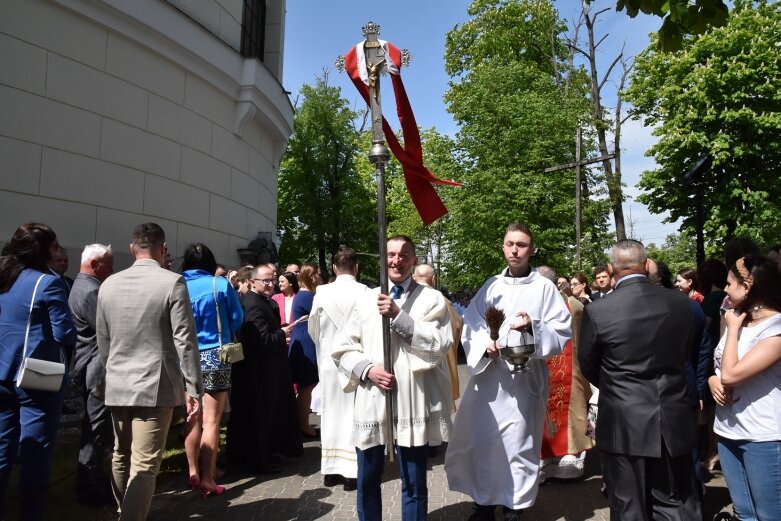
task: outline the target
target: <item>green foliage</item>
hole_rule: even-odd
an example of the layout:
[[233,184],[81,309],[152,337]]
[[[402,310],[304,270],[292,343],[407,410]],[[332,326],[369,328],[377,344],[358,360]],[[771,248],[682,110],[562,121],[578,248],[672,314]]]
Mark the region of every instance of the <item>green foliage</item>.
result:
[[722,0],[697,0],[693,2],[689,0],[618,0],[616,4],[616,11],[626,10],[627,15],[633,18],[640,12],[649,15],[653,15],[664,18],[663,23],[658,33],[658,44],[660,49],[666,52],[680,50],[685,35],[697,35],[702,34],[711,27],[721,27],[727,22],[729,13],[727,7]]
[[[560,64],[563,26],[550,2],[539,0],[500,1],[476,0],[468,9],[472,19],[448,33],[446,43],[446,66],[449,73],[458,77],[444,97],[449,109],[461,127],[456,142],[461,154],[465,187],[450,193],[447,255],[442,276],[451,288],[476,287],[504,266],[500,245],[508,222],[524,220],[532,227],[541,254],[535,262],[566,271],[570,269],[574,255],[574,171],[565,170],[549,174],[542,173],[546,167],[572,161],[574,157],[574,138],[578,124],[586,119],[589,108],[584,85],[575,81],[568,94],[562,86],[555,69]],[[593,230],[597,243],[607,228],[605,206],[585,201],[583,230]]]
[[667,236],[663,245],[659,246],[653,243],[646,246],[648,258],[665,263],[669,268],[673,274],[684,268],[696,268],[696,246],[694,238],[689,231],[684,231],[679,234],[672,234]]
[[[424,226],[409,197],[400,166],[395,160],[389,166],[387,181],[387,211],[389,235],[403,234],[411,237],[417,245],[420,262],[432,264],[437,272],[441,273],[442,259],[449,255],[449,237],[451,230],[451,216],[447,215],[428,226]],[[421,132],[424,160],[427,167],[439,178],[462,180],[462,168],[453,139],[438,133],[434,128]],[[447,208],[451,208],[455,192],[464,189],[459,187],[434,185]],[[440,276],[440,282],[445,282]]]
[[757,6],[738,3],[727,26],[685,40],[683,49],[674,53],[659,53],[652,46],[638,57],[631,86],[626,97],[634,106],[633,113],[643,118],[646,125],[655,126],[659,141],[649,151],[660,167],[643,173],[639,186],[646,192],[637,198],[657,214],[670,210],[670,222],[683,218],[683,229],[694,229],[694,187],[684,186],[683,176],[699,158],[707,154],[714,158],[713,167],[697,182],[703,191],[706,247],[707,252],[717,252],[724,241],[734,236],[748,236],[760,243],[777,243],[781,226],[781,183],[779,179],[781,156],[781,56],[778,51],[781,40],[781,5],[761,3]]
[[356,159],[360,156],[359,143],[360,135],[353,125],[357,114],[350,109],[339,88],[329,86],[326,75],[317,78],[315,85],[303,85],[301,93],[304,99],[295,113],[294,132],[280,167],[278,210],[278,226],[282,233],[282,244],[280,250],[281,263],[316,261],[324,272],[330,270],[331,255],[342,244],[347,244],[359,251],[377,253],[377,231],[374,194],[370,177],[356,168]]

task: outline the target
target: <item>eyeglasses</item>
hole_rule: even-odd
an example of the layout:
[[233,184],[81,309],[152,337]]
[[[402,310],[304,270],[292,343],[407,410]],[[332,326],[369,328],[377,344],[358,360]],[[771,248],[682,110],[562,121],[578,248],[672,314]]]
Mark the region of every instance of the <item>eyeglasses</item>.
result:
[[579,282],[573,282],[572,281],[571,286],[579,286],[584,284],[580,282]]
[[271,285],[275,283],[274,279],[256,279],[254,278],[249,280],[254,281],[256,281],[261,283],[265,285]]

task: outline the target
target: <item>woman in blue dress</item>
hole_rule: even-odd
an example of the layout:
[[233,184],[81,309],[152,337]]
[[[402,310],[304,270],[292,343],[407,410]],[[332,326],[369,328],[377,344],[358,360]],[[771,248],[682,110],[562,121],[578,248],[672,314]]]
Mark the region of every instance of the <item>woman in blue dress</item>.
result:
[[[306,437],[317,437],[317,432],[309,423],[309,419],[312,391],[319,380],[317,365],[317,357],[315,345],[308,333],[307,322],[303,320],[294,326],[291,332],[289,359],[293,382],[298,386],[297,405],[299,423],[302,433]],[[321,281],[318,267],[313,264],[304,264],[298,276],[299,290],[294,299],[292,310],[292,323],[310,313],[316,287]]]
[[[219,443],[220,420],[226,404],[231,383],[231,365],[221,363],[219,354],[220,346],[234,341],[234,335],[238,334],[243,323],[244,313],[237,293],[225,277],[214,276],[217,266],[215,257],[208,247],[200,243],[193,243],[185,249],[182,270],[188,289],[196,325],[204,389],[202,415],[194,419],[187,425],[185,443],[189,471],[187,483],[194,490],[198,488],[205,497],[211,494],[218,495],[224,491],[224,486],[216,484],[216,460]],[[219,307],[219,325],[217,312]]]

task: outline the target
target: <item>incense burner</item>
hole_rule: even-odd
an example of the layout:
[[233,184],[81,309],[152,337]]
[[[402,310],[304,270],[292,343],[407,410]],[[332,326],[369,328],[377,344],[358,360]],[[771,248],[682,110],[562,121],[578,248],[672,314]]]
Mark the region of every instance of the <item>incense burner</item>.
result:
[[499,351],[501,357],[514,365],[513,369],[511,371],[512,374],[526,373],[532,371],[528,366],[528,361],[530,357],[536,350],[534,343],[531,344],[527,344],[501,347]]

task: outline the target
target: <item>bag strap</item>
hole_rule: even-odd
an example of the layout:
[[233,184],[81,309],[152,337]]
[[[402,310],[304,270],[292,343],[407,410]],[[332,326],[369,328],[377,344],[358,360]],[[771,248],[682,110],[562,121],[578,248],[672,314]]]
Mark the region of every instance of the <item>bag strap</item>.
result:
[[29,334],[31,323],[31,317],[34,306],[34,302],[38,287],[45,274],[41,274],[39,278],[37,279],[31,299],[26,328],[22,361],[27,357],[27,350],[28,344]]
[[213,278],[213,291],[217,316],[218,336],[219,346],[222,347],[222,331],[220,314],[216,284],[217,277],[215,275]]

